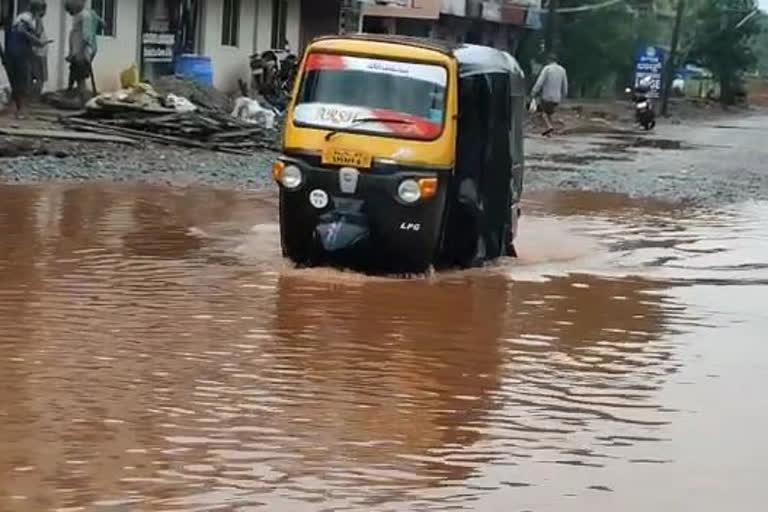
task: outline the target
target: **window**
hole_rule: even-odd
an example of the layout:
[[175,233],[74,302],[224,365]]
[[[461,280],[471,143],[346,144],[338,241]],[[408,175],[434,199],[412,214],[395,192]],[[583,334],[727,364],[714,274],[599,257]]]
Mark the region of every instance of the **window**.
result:
[[223,7],[222,40],[222,45],[236,47],[239,45],[239,28],[240,6],[240,0],[223,0]]
[[447,70],[438,65],[392,61],[380,59],[312,53],[305,64],[305,73],[298,104],[294,112],[294,120],[300,124],[358,132],[381,133],[403,138],[433,140],[440,136],[443,127],[447,78]]
[[117,0],[92,0],[92,10],[104,21],[97,33],[99,36],[115,37],[116,33],[115,29],[116,15],[116,4]]
[[287,16],[288,4],[287,0],[273,0],[272,21],[272,34],[271,43],[273,49],[285,49],[287,42],[286,38]]

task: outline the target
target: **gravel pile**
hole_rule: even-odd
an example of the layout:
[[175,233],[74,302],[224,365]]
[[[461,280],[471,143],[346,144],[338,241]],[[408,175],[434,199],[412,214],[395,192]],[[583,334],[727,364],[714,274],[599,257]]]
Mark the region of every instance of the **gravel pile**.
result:
[[[8,156],[0,158],[0,181],[8,183],[69,182],[79,182],[96,180],[178,185],[197,184],[241,188],[260,188],[272,186],[271,166],[277,154],[270,151],[263,151],[246,156],[150,144],[135,146],[107,143],[76,143],[65,141],[33,141],[26,139],[3,138],[0,142],[0,155],[5,152]],[[23,150],[24,156],[18,156],[17,148]]]

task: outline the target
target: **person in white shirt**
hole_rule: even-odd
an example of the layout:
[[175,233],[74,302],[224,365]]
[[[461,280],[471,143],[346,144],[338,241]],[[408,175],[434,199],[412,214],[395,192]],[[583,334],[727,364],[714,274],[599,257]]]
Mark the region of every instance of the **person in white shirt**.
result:
[[531,93],[532,97],[536,98],[540,98],[540,109],[547,128],[542,135],[548,136],[554,131],[552,120],[555,111],[557,107],[567,95],[568,89],[568,83],[566,70],[557,62],[557,58],[553,53],[548,56],[548,63],[541,71]]

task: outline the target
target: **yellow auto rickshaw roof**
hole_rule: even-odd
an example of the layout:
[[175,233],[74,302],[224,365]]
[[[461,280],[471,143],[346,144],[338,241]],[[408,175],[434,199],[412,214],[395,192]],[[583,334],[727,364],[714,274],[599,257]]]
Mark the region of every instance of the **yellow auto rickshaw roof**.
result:
[[458,46],[429,39],[412,37],[375,34],[354,34],[356,35],[326,36],[315,39],[310,45],[307,51],[326,51],[335,53],[356,54],[367,55],[402,60],[437,62],[446,63],[455,60],[453,52]]

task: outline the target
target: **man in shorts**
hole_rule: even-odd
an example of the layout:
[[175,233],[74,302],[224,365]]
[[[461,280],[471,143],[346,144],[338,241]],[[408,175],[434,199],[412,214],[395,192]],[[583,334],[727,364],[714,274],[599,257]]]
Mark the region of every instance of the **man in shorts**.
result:
[[85,105],[86,97],[86,82],[92,73],[92,64],[97,51],[97,35],[104,22],[92,9],[85,7],[85,0],[65,0],[65,10],[72,18],[72,26],[69,36],[69,53],[66,59],[69,63],[70,68],[69,89],[75,87],[81,103]]
[[531,93],[532,97],[540,99],[540,107],[546,128],[542,135],[548,136],[554,131],[554,127],[552,123],[552,118],[557,107],[567,95],[568,89],[568,83],[566,70],[562,66],[558,64],[555,54],[550,54],[547,60],[548,64],[542,69],[534,86]]

